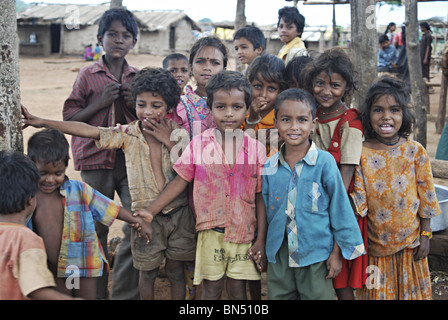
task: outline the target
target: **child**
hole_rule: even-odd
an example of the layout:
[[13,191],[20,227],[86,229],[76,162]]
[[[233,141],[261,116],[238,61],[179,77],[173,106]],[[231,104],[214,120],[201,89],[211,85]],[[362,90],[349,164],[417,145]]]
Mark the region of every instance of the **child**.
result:
[[333,240],[337,242],[345,259],[354,259],[365,252],[361,235],[342,180],[333,157],[326,151],[319,150],[309,137],[316,123],[315,114],[316,103],[311,94],[301,89],[292,88],[280,93],[275,103],[275,126],[284,142],[279,152],[267,160],[263,172],[262,192],[267,213],[268,227],[266,242],[266,253],[268,260],[267,279],[269,299],[334,299],[334,294],[331,280],[335,275],[337,267],[330,258],[333,250]]
[[[363,137],[363,130],[358,111],[346,105],[343,100],[355,89],[354,76],[354,69],[349,57],[341,48],[333,48],[326,51],[305,67],[302,73],[304,77],[303,81],[306,89],[313,94],[318,104],[316,129],[312,134],[312,138],[318,148],[328,151],[334,156],[343,180],[347,193],[351,192],[354,171],[360,160]],[[353,261],[342,260],[336,242],[334,254],[331,256],[342,264],[339,276],[334,279],[333,283],[339,300],[354,299],[352,288],[359,288],[365,283],[366,275],[363,271],[367,264],[367,255]],[[367,236],[366,219],[359,219],[359,224],[365,241]]]
[[368,282],[359,293],[360,298],[380,300],[415,299],[432,299],[430,277],[427,258],[429,251],[429,241],[431,237],[430,220],[441,212],[436,196],[429,158],[423,146],[408,138],[412,131],[414,118],[409,108],[410,94],[406,84],[397,78],[383,77],[371,85],[367,93],[362,115],[366,138],[363,147],[360,165],[356,169],[355,182],[352,198],[358,214],[368,217],[369,263],[371,275]]
[[[420,22],[420,29],[423,34],[421,38],[420,47],[420,52],[422,71],[422,76],[428,81],[430,81],[430,66],[432,50],[432,35],[431,37],[432,30],[427,22]],[[430,87],[430,93],[433,93],[434,89]]]
[[[233,37],[234,47],[237,57],[242,64],[250,65],[255,58],[262,55],[266,47],[266,40],[262,31],[258,28],[254,26],[245,27],[237,30]],[[243,70],[243,74],[245,74],[247,69]]]
[[[99,44],[103,47],[105,54],[93,64],[85,67],[80,70],[73,86],[73,90],[64,104],[63,111],[63,119],[67,121],[80,121],[95,126],[112,126],[129,123],[136,119],[135,110],[129,85],[138,70],[128,64],[125,58],[128,53],[137,43],[138,27],[132,13],[124,8],[113,8],[105,12],[99,22],[97,39]],[[112,200],[117,192],[123,206],[130,210],[131,202],[123,152],[119,149],[102,150],[97,147],[94,140],[80,137],[72,137],[71,145],[75,170],[80,170],[83,181]],[[123,229],[125,236],[115,257],[112,292],[112,297],[120,299],[138,299],[138,274],[127,261],[131,259],[128,229],[125,225]],[[97,232],[107,257],[107,237],[109,229],[101,224],[97,224]],[[107,273],[98,283],[98,298],[105,300],[108,296],[107,288],[108,282],[108,277]],[[118,289],[114,293],[116,285]]]
[[398,58],[397,53],[395,46],[391,45],[389,39],[386,35],[380,35],[379,40],[380,48],[378,52],[378,72],[396,72],[397,65],[396,64]]
[[284,7],[278,11],[278,22],[277,27],[280,39],[284,44],[277,56],[284,61],[286,66],[290,60],[296,56],[308,55],[308,52],[303,41],[300,39],[305,25],[305,17],[299,13],[296,7]]
[[285,67],[284,77],[286,82],[288,83],[289,88],[304,88],[303,80],[301,74],[301,72],[308,63],[312,61],[312,58],[309,56],[298,56],[291,59]]
[[[194,137],[174,166],[175,170],[178,174],[153,203],[147,209],[134,213],[149,221],[158,218],[160,210],[185,190],[189,182],[194,179],[194,208],[196,215],[196,230],[198,234],[194,283],[198,286],[203,280],[202,299],[219,299],[224,285],[224,280],[227,276],[226,288],[230,299],[246,299],[246,280],[260,280],[260,275],[251,259],[256,260],[259,268],[263,267],[262,258],[264,254],[266,223],[264,207],[261,196],[261,171],[264,161],[264,148],[259,142],[240,130],[248,111],[251,100],[251,92],[250,83],[241,73],[233,71],[223,71],[212,77],[206,85],[207,103],[217,127],[205,130],[201,135]],[[258,233],[256,242],[252,244],[256,228]]]
[[[108,263],[102,247],[96,235],[94,221],[110,226],[117,219],[127,221],[133,225],[137,223],[141,225],[147,242],[151,239],[151,227],[133,217],[131,212],[123,208],[88,185],[80,181],[70,180],[65,174],[69,158],[69,145],[63,133],[55,129],[47,129],[36,133],[28,140],[28,155],[35,164],[40,174],[37,196],[37,206],[29,225],[37,234],[43,238],[48,258],[49,267],[56,278],[57,290],[67,294],[88,299],[96,299],[96,281],[108,268]],[[79,278],[79,288],[68,288],[66,282],[74,275]],[[70,268],[74,266],[77,272],[73,274]],[[69,126],[74,124],[62,122]]]
[[[207,104],[205,86],[210,77],[218,73],[226,68],[228,59],[227,49],[223,42],[217,37],[210,36],[201,38],[195,42],[190,51],[190,56],[189,61],[193,76],[196,82],[196,88],[194,91],[190,85],[185,86],[185,95],[181,96],[181,104],[177,105],[176,112],[177,116],[173,116],[173,120],[175,121],[189,132],[191,138],[196,135],[201,133],[207,129],[216,127]],[[181,119],[179,122],[177,119]]]
[[175,77],[180,88],[181,95],[184,94],[184,87],[188,84],[190,77],[190,68],[189,64],[188,59],[185,55],[178,53],[173,53],[164,58],[162,62],[163,68],[169,70],[173,75]]
[[[183,141],[189,142],[188,134],[173,122],[164,118],[175,107],[179,98],[179,89],[177,82],[168,70],[160,69],[150,69],[144,68],[136,75],[132,82],[132,89],[136,102],[136,108],[138,120],[126,125],[119,125],[115,127],[103,128],[96,127],[80,122],[51,121],[34,117],[24,110],[25,119],[23,123],[35,126],[52,126],[66,133],[94,139],[100,148],[122,148],[125,154],[132,200],[132,210],[141,210],[150,205],[164,188],[175,176],[170,156],[170,152],[179,140],[183,137]],[[195,248],[194,229],[194,217],[188,205],[187,195],[183,193],[159,210],[164,214],[158,216],[151,224],[153,231],[153,238],[149,246],[133,231],[131,239],[134,267],[140,271],[139,290],[142,299],[154,299],[154,283],[160,265],[166,256],[167,260],[166,267],[168,277],[170,281],[173,299],[185,299],[185,284],[183,278],[183,261],[194,261]],[[176,129],[180,130],[177,133],[178,140],[170,141],[170,133]]]
[[278,151],[277,145],[273,145],[274,148],[271,149],[270,129],[274,129],[274,106],[276,98],[280,92],[287,88],[287,84],[284,80],[284,73],[285,67],[283,61],[279,58],[273,55],[268,54],[256,58],[248,69],[247,77],[251,84],[252,90],[252,100],[249,111],[249,114],[243,125],[244,131],[253,130],[257,133],[261,129],[268,129],[266,132],[266,138],[259,138],[259,140],[266,145],[266,149],[268,156]]
[[32,214],[36,206],[36,196],[40,175],[34,163],[22,153],[15,151],[0,151],[0,235],[0,245],[2,252],[0,256],[0,300],[50,299],[71,299],[71,297],[54,290],[55,284],[54,278],[47,265],[47,257],[43,240],[25,226],[27,220]]

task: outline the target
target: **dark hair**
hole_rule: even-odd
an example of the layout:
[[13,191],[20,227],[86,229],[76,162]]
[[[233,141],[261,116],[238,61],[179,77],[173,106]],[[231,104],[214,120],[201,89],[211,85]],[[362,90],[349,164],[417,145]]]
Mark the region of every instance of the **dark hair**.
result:
[[354,76],[354,67],[348,54],[342,48],[336,47],[335,48],[327,49],[315,59],[311,62],[307,64],[300,74],[303,80],[304,89],[310,92],[313,92],[314,80],[317,75],[324,71],[331,77],[332,73],[337,73],[341,75],[346,82],[346,94],[350,94],[356,87]]
[[429,24],[427,23],[429,22],[423,21],[425,22],[421,22],[419,25],[427,30],[432,33],[432,31]]
[[213,36],[208,36],[199,39],[194,43],[190,51],[189,63],[192,65],[195,57],[198,52],[205,47],[214,47],[216,48],[222,53],[223,57],[223,67],[225,68],[227,67],[228,57],[228,52],[227,48],[223,42],[217,37]]
[[390,22],[387,27],[384,33],[385,34],[387,34],[392,26],[396,26],[397,25],[393,22]]
[[214,93],[219,90],[224,90],[229,92],[233,89],[237,89],[244,93],[244,97],[246,108],[249,108],[252,98],[252,93],[251,86],[248,79],[242,75],[242,73],[234,71],[226,71],[224,70],[215,75],[210,78],[205,87],[207,95],[207,106],[211,109],[213,103]]
[[0,214],[12,214],[20,212],[24,210],[30,198],[34,197],[37,193],[40,176],[39,172],[34,163],[27,156],[20,152],[8,150],[2,150],[0,154]]
[[393,76],[383,76],[375,81],[369,88],[366,94],[365,102],[361,110],[361,118],[364,129],[365,136],[367,139],[375,137],[376,134],[372,127],[370,119],[370,111],[375,102],[384,95],[392,95],[401,107],[403,114],[402,125],[398,132],[398,135],[407,138],[412,132],[415,118],[409,107],[410,101],[410,91],[408,85],[403,81]]
[[313,60],[310,56],[297,56],[288,62],[285,68],[284,77],[286,82],[288,83],[289,87],[294,87],[298,86],[299,88],[303,88],[303,81],[301,76],[301,72],[306,65]]
[[62,132],[56,129],[48,128],[49,129],[44,129],[32,135],[28,141],[28,155],[32,161],[36,162],[40,162],[44,164],[50,163],[54,164],[61,161],[68,167],[69,155],[69,144],[66,138]]
[[162,65],[165,70],[168,66],[168,63],[172,60],[184,60],[188,63],[189,62],[187,57],[184,55],[180,53],[174,53],[167,56],[163,59],[162,64]]
[[127,31],[131,33],[134,39],[137,39],[138,32],[138,28],[137,23],[132,12],[124,8],[112,8],[104,12],[99,22],[98,33],[99,36],[104,36],[105,32],[109,29],[113,21],[120,21],[127,30]]
[[133,79],[131,83],[131,88],[134,100],[135,101],[138,95],[142,93],[149,92],[160,94],[167,105],[167,110],[176,107],[180,97],[179,86],[172,73],[165,69],[161,68],[142,68]]
[[275,113],[275,118],[277,118],[278,111],[284,101],[288,100],[304,102],[310,107],[313,120],[316,115],[317,103],[315,99],[312,94],[305,90],[297,88],[291,88],[282,92],[278,95],[274,105]]
[[387,41],[389,41],[389,37],[386,35],[384,34],[380,36],[379,39],[379,43],[381,44]]
[[276,83],[280,86],[280,91],[287,89],[287,84],[284,79],[284,75],[285,67],[283,60],[271,54],[267,54],[258,57],[253,60],[247,71],[247,77],[250,83],[257,79],[260,76],[263,80],[269,82]]
[[294,23],[296,27],[297,31],[297,32],[302,33],[305,25],[305,17],[301,14],[300,13],[297,8],[293,7],[287,7],[285,6],[278,11],[278,20],[277,27],[279,26],[280,22],[280,21],[283,17],[284,22],[289,23]]
[[233,40],[238,40],[236,39],[244,38],[248,40],[248,41],[252,43],[254,50],[260,47],[261,47],[263,52],[266,48],[266,40],[264,35],[262,31],[258,28],[254,26],[248,26],[250,27],[245,27],[240,29],[236,31],[234,35]]

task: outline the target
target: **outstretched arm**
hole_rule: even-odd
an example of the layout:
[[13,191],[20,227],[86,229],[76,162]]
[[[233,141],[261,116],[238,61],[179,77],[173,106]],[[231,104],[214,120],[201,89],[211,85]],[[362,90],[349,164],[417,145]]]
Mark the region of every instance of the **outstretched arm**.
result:
[[47,127],[51,127],[61,131],[64,133],[72,135],[86,138],[90,138],[98,140],[100,137],[100,132],[98,128],[82,122],[70,121],[71,122],[45,119],[37,117],[33,115],[22,105],[22,111],[23,119],[22,117],[23,129],[24,129],[28,126],[32,126],[38,128]]
[[142,218],[147,222],[152,222],[154,216],[161,212],[164,207],[176,199],[185,189],[188,185],[188,181],[185,180],[178,175],[166,186],[166,187],[159,195],[156,199],[148,208],[135,212],[133,216],[138,216]]

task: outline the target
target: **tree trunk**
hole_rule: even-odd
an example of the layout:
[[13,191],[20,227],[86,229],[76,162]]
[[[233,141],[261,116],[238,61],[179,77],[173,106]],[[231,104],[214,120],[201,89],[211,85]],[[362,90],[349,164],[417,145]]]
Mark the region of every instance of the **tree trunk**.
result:
[[120,0],[111,0],[110,3],[110,8],[118,7],[122,7],[123,6],[122,3],[124,1]]
[[442,55],[442,72],[441,85],[439,103],[438,116],[436,122],[436,133],[441,134],[445,125],[446,117],[447,92],[448,90],[448,43],[446,43]]
[[[245,5],[245,0],[238,0],[237,2],[236,15],[234,29],[235,27],[235,32],[240,29],[246,26]],[[241,72],[242,71],[243,67],[239,59],[236,59],[236,70]]]
[[362,105],[368,88],[377,76],[377,50],[378,44],[375,20],[375,12],[376,0],[359,0],[350,2],[351,18],[351,57],[354,64],[357,75],[356,80],[358,87],[354,92],[352,102],[355,108],[359,109]]
[[0,58],[1,56],[0,65],[0,150],[12,150],[23,151],[23,139],[21,125],[20,94],[19,67],[16,12],[16,1],[0,1]]
[[416,121],[414,131],[414,139],[425,147],[427,142],[427,116],[425,98],[425,91],[421,67],[418,32],[419,27],[417,17],[417,0],[405,0],[406,14],[406,48],[408,56],[408,63],[412,96]]

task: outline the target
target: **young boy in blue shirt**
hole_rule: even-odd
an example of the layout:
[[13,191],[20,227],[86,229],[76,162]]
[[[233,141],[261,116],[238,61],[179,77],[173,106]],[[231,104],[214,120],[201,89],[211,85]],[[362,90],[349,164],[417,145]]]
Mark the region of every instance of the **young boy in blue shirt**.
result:
[[396,64],[398,59],[396,47],[390,44],[390,41],[387,35],[382,35],[379,39],[380,48],[378,52],[378,72],[396,72],[397,66]]
[[[292,88],[280,93],[276,100],[274,123],[280,137],[284,142],[279,152],[268,159],[264,166],[262,192],[266,208],[268,226],[266,244],[266,254],[268,261],[267,282],[269,299],[334,299],[334,292],[331,278],[337,275],[338,266],[341,262],[341,255],[348,260],[353,259],[365,253],[362,237],[341,177],[334,158],[328,152],[318,149],[309,137],[315,125],[316,103],[312,95],[301,89]],[[333,241],[337,242],[341,252],[333,252]]]

